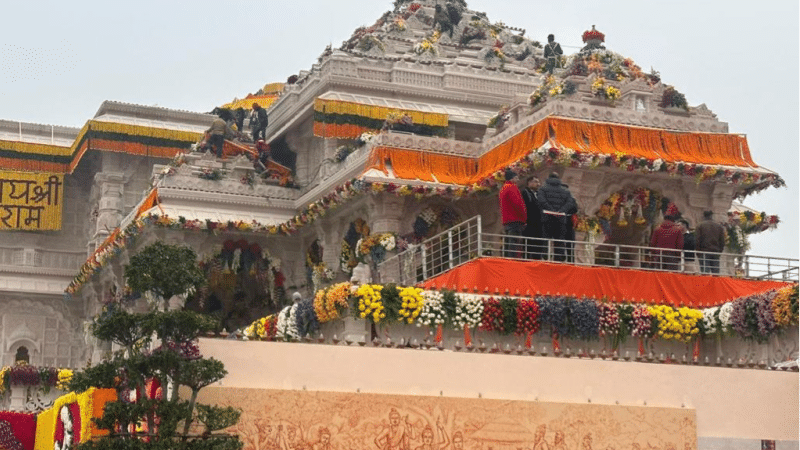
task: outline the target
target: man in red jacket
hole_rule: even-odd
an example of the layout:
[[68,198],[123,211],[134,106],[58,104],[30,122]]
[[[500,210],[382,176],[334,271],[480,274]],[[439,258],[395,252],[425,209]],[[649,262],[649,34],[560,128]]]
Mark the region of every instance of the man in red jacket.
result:
[[499,195],[499,200],[503,226],[506,237],[504,240],[503,253],[503,257],[522,257],[524,248],[523,241],[523,234],[526,227],[527,214],[525,205],[520,191],[517,185],[518,177],[514,171],[507,169],[505,172],[505,183],[502,188]]
[[684,242],[684,227],[674,221],[681,215],[674,203],[670,203],[664,215],[664,219],[658,228],[654,230],[651,238],[650,247],[665,249],[658,251],[654,251],[656,267],[665,270],[677,271],[680,267],[681,255]]

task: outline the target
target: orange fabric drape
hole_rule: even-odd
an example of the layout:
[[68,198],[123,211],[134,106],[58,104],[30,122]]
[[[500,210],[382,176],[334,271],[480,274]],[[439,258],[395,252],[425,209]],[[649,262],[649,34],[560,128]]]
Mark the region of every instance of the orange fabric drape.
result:
[[[700,164],[743,166],[756,166],[751,157],[745,136],[730,134],[676,132],[612,124],[588,122],[550,117],[539,123],[548,123],[554,131],[555,140],[559,145],[576,150],[611,155],[618,153],[641,158],[662,159],[667,162],[682,162]],[[518,134],[510,140],[522,139]]]
[[597,154],[614,155],[619,154],[652,160],[659,159],[672,163],[681,162],[700,164],[757,167],[751,158],[746,138],[738,135],[699,133],[682,133],[602,123],[587,122],[550,117],[543,120],[498,145],[478,158],[436,154],[417,150],[402,149],[382,146],[374,148],[365,170],[374,168],[387,173],[386,162],[391,165],[398,179],[438,180],[443,183],[466,185],[475,183],[497,171],[517,161],[549,142],[553,147]]
[[490,151],[478,158],[478,176],[471,182],[475,182],[480,178],[482,178],[520,159],[532,151],[539,148],[549,139],[550,122],[548,118],[524,130],[510,139],[502,143],[495,147]]
[[451,288],[455,286],[458,290],[478,288],[479,292],[518,292],[525,296],[558,294],[575,297],[604,298],[619,302],[666,304],[674,306],[689,306],[700,308],[719,305],[737,298],[784,287],[786,283],[771,281],[749,280],[734,278],[639,270],[576,266],[536,261],[517,261],[500,258],[480,258],[422,283],[426,289]]
[[159,203],[157,189],[153,188],[150,192],[145,200],[139,208],[136,213],[135,218],[139,218],[143,213]]
[[477,163],[475,159],[463,157],[387,147],[375,147],[372,152],[364,170],[376,169],[388,174],[386,163],[390,164],[397,178],[404,179],[416,179],[432,182],[437,180],[442,183],[466,185],[471,183],[477,173]]

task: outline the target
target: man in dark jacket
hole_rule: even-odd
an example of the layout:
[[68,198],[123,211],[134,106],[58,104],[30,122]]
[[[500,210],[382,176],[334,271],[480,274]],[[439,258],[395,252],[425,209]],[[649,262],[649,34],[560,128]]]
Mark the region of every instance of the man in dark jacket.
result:
[[501,190],[499,196],[500,207],[503,226],[506,237],[504,240],[503,253],[503,257],[521,257],[524,249],[522,243],[522,238],[526,223],[527,215],[524,202],[517,184],[518,178],[517,174],[511,170],[505,170],[505,177],[506,181]]
[[526,186],[522,191],[522,194],[526,209],[527,215],[526,227],[523,235],[527,238],[526,255],[526,259],[543,259],[546,255],[546,248],[541,240],[543,235],[542,226],[542,210],[539,204],[538,198],[538,190],[541,186],[540,180],[534,176],[527,177]]
[[573,209],[577,209],[577,204],[568,189],[564,188],[557,173],[553,172],[549,176],[544,185],[538,190],[538,200],[543,212],[543,233],[545,238],[560,240],[560,242],[554,242],[554,260],[558,261],[562,261],[566,260],[567,254],[567,247],[563,241],[566,237],[567,227],[567,213]]
[[253,141],[256,142],[260,139],[265,141],[265,133],[268,123],[268,117],[266,109],[262,108],[259,104],[254,102],[252,105],[253,112],[250,121],[252,132]]
[[709,210],[704,211],[704,220],[697,227],[695,232],[696,248],[699,252],[713,252],[711,253],[698,253],[698,258],[700,262],[701,272],[719,274],[719,261],[720,257],[719,253],[723,251],[725,243],[725,231],[721,224],[717,223],[712,220],[713,212]]

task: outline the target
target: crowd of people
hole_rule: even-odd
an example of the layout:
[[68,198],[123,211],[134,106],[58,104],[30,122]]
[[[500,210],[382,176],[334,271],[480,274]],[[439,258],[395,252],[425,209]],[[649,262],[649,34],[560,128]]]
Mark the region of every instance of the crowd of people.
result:
[[[511,170],[505,170],[505,182],[498,196],[504,233],[502,256],[512,258],[541,260],[545,259],[562,262],[574,262],[575,219],[578,211],[577,202],[556,172],[550,173],[543,186],[537,176],[529,176],[521,187],[518,174]],[[702,273],[718,274],[720,257],[725,245],[725,228],[714,220],[712,211],[704,211],[704,220],[692,231],[674,203],[669,203],[664,213],[664,220],[654,229],[649,242],[651,249],[641,263],[641,267],[675,271],[682,270],[681,262],[698,260]],[[552,239],[552,249],[548,244]]]
[[505,173],[505,182],[499,196],[502,221],[506,237],[504,241],[503,256],[531,259],[547,259],[549,252],[548,243],[544,239],[555,240],[553,244],[553,260],[558,261],[574,262],[574,226],[573,219],[578,210],[577,203],[566,185],[562,183],[558,174],[554,172],[550,174],[543,185],[536,176],[527,177],[523,190],[518,188],[519,176],[513,171],[508,169]]
[[235,114],[228,110],[224,109],[217,110],[217,116],[213,121],[209,129],[204,133],[204,137],[196,149],[202,152],[212,152],[217,158],[224,159],[224,140],[229,139],[236,139],[245,142],[255,143],[255,150],[253,154],[247,154],[253,162],[254,169],[260,174],[267,172],[270,155],[269,145],[265,142],[268,123],[267,110],[254,101],[249,120],[249,125],[251,132],[250,136],[242,132],[244,117],[244,113],[241,109]]

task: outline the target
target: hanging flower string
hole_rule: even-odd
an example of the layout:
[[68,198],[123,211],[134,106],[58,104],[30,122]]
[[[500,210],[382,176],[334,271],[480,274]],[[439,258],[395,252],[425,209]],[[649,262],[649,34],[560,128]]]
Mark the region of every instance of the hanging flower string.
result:
[[[488,298],[449,291],[424,291],[415,287],[399,287],[392,285],[364,284],[354,290],[346,283],[341,283],[317,292],[313,304],[287,306],[280,313],[257,320],[244,330],[248,339],[260,338],[286,340],[298,339],[318,332],[312,324],[329,322],[348,315],[380,325],[403,324],[429,328],[436,334],[435,341],[441,343],[443,330],[448,329],[464,333],[464,345],[471,345],[471,330],[478,326],[482,332],[524,336],[529,349],[531,336],[541,331],[552,337],[556,348],[562,338],[589,341],[604,337],[610,338],[613,351],[629,336],[639,338],[639,353],[644,354],[646,341],[655,338],[667,341],[695,342],[694,357],[698,357],[698,337],[721,338],[730,334],[763,343],[773,334],[798,323],[798,286],[794,285],[739,299],[713,308],[699,309],[661,305],[618,304],[602,301],[561,296],[538,296],[534,298]],[[348,308],[356,308],[354,313],[347,313]],[[40,376],[31,372],[30,379]]]

